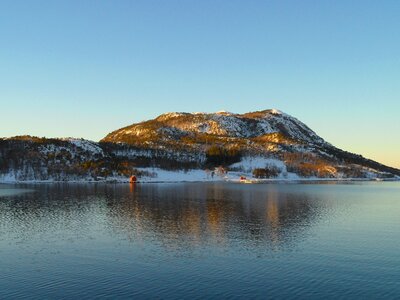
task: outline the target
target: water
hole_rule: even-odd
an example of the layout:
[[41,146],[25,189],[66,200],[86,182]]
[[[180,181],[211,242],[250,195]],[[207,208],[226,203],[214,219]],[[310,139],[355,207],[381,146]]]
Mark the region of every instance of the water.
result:
[[221,183],[150,184],[138,186],[98,184],[87,185],[71,184],[8,186],[0,187],[0,298],[61,298],[74,299],[106,297],[111,298],[173,298],[177,299],[234,298],[303,298],[400,299],[400,183],[316,184],[278,184],[248,185]]

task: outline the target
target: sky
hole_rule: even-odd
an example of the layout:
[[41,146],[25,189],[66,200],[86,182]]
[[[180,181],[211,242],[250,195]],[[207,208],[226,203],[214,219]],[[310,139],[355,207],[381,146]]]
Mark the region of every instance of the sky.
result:
[[329,142],[338,147],[395,167],[400,167],[400,17],[400,1],[324,1],[305,1],[203,0],[83,1],[1,0],[0,6],[0,136],[6,137],[25,134],[50,137],[81,137],[97,141],[113,130],[172,111],[201,112],[229,111],[238,113],[275,108],[297,117]]

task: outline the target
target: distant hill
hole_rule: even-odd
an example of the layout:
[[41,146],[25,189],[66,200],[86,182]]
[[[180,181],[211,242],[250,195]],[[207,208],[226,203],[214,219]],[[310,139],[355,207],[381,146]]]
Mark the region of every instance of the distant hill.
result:
[[165,113],[154,119],[124,127],[110,133],[98,143],[81,139],[50,139],[27,136],[0,139],[0,181],[55,180],[101,180],[109,178],[122,179],[134,173],[140,176],[149,176],[150,172],[147,168],[159,168],[168,170],[213,169],[220,166],[229,171],[248,174],[261,178],[294,178],[298,176],[308,178],[392,178],[400,175],[400,170],[386,166],[358,155],[341,150],[327,142],[306,125],[294,117],[274,109],[240,114],[226,112],[208,113]]

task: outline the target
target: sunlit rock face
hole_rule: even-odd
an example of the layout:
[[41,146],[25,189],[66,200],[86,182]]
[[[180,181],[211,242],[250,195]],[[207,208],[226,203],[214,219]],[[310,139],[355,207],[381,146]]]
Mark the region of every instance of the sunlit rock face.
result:
[[152,120],[147,121],[131,125],[113,132],[106,136],[102,141],[109,142],[117,142],[136,143],[131,137],[137,137],[136,142],[140,142],[149,137],[163,137],[159,133],[167,134],[169,138],[178,138],[182,136],[210,135],[218,137],[250,139],[276,133],[280,133],[287,139],[295,140],[299,143],[306,143],[320,145],[326,144],[326,142],[307,126],[295,118],[287,114],[281,112],[275,109],[267,110],[241,114],[236,114],[227,112],[207,113],[169,113],[163,114]]

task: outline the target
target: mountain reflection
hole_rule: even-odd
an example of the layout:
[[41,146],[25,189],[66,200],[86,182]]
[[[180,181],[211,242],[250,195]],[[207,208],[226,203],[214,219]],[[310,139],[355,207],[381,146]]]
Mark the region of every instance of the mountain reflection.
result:
[[132,240],[143,238],[155,240],[168,247],[187,247],[206,246],[210,244],[219,244],[228,246],[235,243],[274,248],[289,246],[295,241],[307,233],[307,229],[314,222],[317,215],[321,213],[323,208],[319,206],[320,201],[305,194],[285,192],[284,186],[272,185],[247,186],[228,184],[181,184],[177,185],[157,185],[131,186],[128,192],[124,192],[124,187],[117,187],[117,191],[111,196],[107,198],[109,223],[115,232],[123,232]]
[[326,210],[315,194],[297,190],[296,186],[274,184],[260,185],[246,185],[219,183],[211,184],[188,183],[182,184],[114,185],[101,184],[85,185],[37,185],[34,193],[2,198],[0,202],[0,222],[7,225],[0,229],[0,235],[12,235],[14,230],[16,236],[29,239],[47,232],[53,232],[58,235],[67,232],[75,234],[71,238],[89,237],[99,230],[108,232],[114,236],[136,243],[152,242],[168,249],[184,248],[189,249],[200,248],[204,249],[217,245],[222,247],[239,246],[244,249],[258,247],[270,250],[293,246],[308,234],[308,228],[313,225]]

